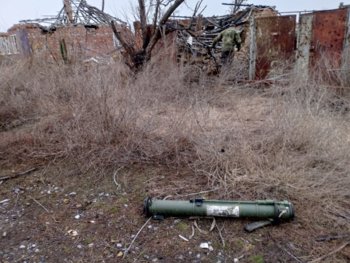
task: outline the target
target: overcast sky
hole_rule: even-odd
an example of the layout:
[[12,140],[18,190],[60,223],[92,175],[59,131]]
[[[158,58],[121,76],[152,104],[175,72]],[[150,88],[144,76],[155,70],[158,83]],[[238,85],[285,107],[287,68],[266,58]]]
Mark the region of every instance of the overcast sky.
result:
[[[62,0],[0,0],[1,5],[0,12],[0,32],[8,31],[6,30],[20,20],[27,19],[42,18],[48,15],[56,15],[58,11],[62,8]],[[341,1],[345,4],[350,4],[350,0],[295,0],[291,1],[285,0],[250,0],[249,3],[260,5],[267,5],[276,6],[278,11],[282,12],[287,11],[319,10],[326,9],[334,9],[338,7]],[[125,14],[130,13],[131,7],[138,0],[105,0],[106,6],[105,11],[124,20]],[[222,2],[232,2],[229,0],[203,0],[203,6],[207,5],[204,15],[208,16],[217,15],[221,15],[227,13],[229,7],[221,5]],[[100,7],[101,5],[101,0],[87,0],[88,4]],[[188,15],[191,13],[185,5],[178,14],[184,15]],[[185,0],[189,7],[193,7],[197,2],[197,0]]]

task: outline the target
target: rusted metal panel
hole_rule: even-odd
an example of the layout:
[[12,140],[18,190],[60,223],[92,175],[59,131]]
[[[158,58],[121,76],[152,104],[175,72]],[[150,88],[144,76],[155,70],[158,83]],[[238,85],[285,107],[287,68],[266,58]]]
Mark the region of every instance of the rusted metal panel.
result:
[[297,50],[298,48],[297,55],[296,72],[298,72],[298,74],[301,74],[306,77],[308,76],[309,62],[312,36],[313,14],[305,14],[300,16],[299,23],[298,33]]
[[314,12],[313,25],[313,31],[311,45],[311,56],[310,58],[311,66],[317,66],[321,60],[326,59],[329,66],[336,68],[340,68],[345,36],[346,32],[347,16],[347,9],[344,8],[335,10],[323,11]]
[[296,15],[291,16],[278,16],[257,18],[255,23],[256,29],[256,62],[255,79],[265,79],[273,65],[277,62],[289,60],[295,56],[296,34]]

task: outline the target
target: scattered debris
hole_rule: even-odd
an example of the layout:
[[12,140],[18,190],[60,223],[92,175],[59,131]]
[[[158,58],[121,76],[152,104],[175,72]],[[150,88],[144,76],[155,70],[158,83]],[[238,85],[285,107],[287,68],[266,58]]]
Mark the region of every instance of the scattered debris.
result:
[[70,236],[74,237],[78,236],[78,232],[75,230],[68,230],[67,232]]
[[178,236],[183,240],[187,242],[189,242],[189,239],[186,238],[181,235]]
[[1,201],[0,200],[0,204],[4,204],[9,202],[11,200],[9,199],[5,199]]
[[205,249],[209,249],[209,243],[208,243],[204,242],[206,243],[201,243],[200,246],[200,248]]

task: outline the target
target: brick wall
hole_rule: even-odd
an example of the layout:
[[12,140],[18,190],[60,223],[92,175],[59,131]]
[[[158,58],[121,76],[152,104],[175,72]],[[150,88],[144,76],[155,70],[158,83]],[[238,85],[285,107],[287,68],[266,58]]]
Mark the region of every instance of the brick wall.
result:
[[[62,43],[64,43],[68,59],[84,59],[92,57],[102,57],[111,56],[116,50],[116,44],[112,29],[108,26],[101,26],[94,28],[82,26],[70,26],[60,27],[52,32],[44,32],[39,26],[27,24],[25,25],[17,25],[11,28],[8,33],[11,34],[18,34],[18,32],[25,32],[30,50],[30,53],[35,56],[42,56],[46,58],[51,58],[55,60],[62,60]],[[22,47],[26,43],[21,43]]]

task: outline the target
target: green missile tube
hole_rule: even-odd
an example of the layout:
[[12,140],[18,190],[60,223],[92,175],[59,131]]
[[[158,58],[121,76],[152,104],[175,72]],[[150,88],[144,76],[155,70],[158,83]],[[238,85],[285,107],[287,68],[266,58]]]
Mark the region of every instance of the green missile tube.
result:
[[288,201],[260,200],[256,201],[231,201],[213,200],[195,199],[187,201],[173,200],[160,200],[148,198],[144,202],[144,212],[146,216],[163,217],[211,217],[247,218],[255,218],[281,220],[289,220],[294,218],[294,209],[292,203]]

